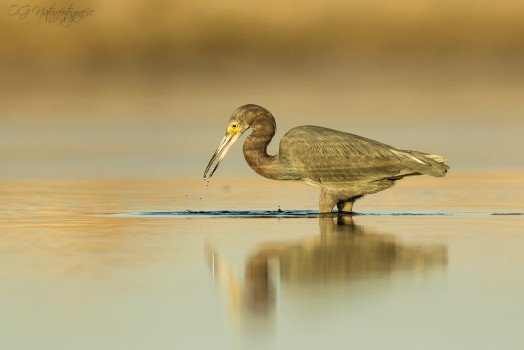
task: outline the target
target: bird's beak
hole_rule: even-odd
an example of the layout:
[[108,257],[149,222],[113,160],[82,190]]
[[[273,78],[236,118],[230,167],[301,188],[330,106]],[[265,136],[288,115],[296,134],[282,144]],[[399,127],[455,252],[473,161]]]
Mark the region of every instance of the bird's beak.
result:
[[[237,132],[229,131],[225,136],[218,147],[211,159],[204,173],[204,179],[208,179],[211,178],[218,166],[221,162],[229,150],[236,140],[240,137],[242,133],[238,131]],[[216,159],[216,163],[208,177],[207,175],[211,167]]]

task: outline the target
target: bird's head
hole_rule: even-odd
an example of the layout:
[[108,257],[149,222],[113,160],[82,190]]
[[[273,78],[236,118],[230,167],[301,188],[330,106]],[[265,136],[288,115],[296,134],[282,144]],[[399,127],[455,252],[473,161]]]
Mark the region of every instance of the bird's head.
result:
[[[275,124],[274,119],[270,112],[266,109],[260,106],[252,104],[248,104],[240,107],[234,111],[229,121],[224,138],[222,140],[211,159],[204,173],[204,179],[209,179],[213,174],[231,147],[245,131],[252,127],[256,127],[262,119],[270,120],[273,125]],[[209,174],[208,173],[212,166],[216,159],[216,163]]]

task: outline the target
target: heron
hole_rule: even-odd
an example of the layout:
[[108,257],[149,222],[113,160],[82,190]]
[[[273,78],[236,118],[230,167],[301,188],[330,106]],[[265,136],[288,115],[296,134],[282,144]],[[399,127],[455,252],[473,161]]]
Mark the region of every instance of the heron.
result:
[[352,213],[355,201],[365,195],[376,193],[392,187],[396,181],[408,176],[421,175],[430,175],[436,177],[443,177],[449,168],[444,156],[415,151],[399,149],[371,139],[345,132],[318,126],[306,125],[296,127],[290,130],[281,138],[278,152],[275,156],[267,154],[267,148],[276,132],[276,122],[271,112],[265,108],[254,104],[248,104],[240,107],[234,111],[229,121],[225,135],[209,162],[204,173],[204,180],[211,178],[233,144],[249,129],[254,129],[244,142],[243,153],[248,164],[258,174],[269,179],[300,182],[320,189],[319,213],[331,213],[336,205],[340,213]]

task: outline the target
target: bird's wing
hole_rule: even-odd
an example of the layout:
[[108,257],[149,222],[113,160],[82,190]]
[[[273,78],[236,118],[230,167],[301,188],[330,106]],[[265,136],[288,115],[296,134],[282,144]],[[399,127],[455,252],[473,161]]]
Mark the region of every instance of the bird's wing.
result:
[[[406,164],[406,157],[410,155],[395,148],[370,139],[347,133],[325,128],[313,126],[301,126],[291,130],[281,139],[279,156],[295,173],[317,182],[337,182],[361,180],[366,180],[370,181],[403,175],[410,173]],[[422,160],[413,158],[413,162],[422,162]]]

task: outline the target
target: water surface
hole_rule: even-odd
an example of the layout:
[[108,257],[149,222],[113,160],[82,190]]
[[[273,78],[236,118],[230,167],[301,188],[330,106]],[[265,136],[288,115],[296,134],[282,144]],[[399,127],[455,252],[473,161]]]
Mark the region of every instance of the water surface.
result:
[[208,187],[197,179],[168,179],[92,181],[5,181],[0,184],[0,307],[1,349],[77,349],[212,348],[221,349],[272,348],[445,349],[521,349],[524,345],[521,329],[524,322],[524,270],[523,171],[457,171],[442,180],[423,177],[403,180],[396,188],[365,198],[356,204],[357,215],[319,215],[317,209],[318,191],[299,184],[275,182],[259,178],[214,178]]

